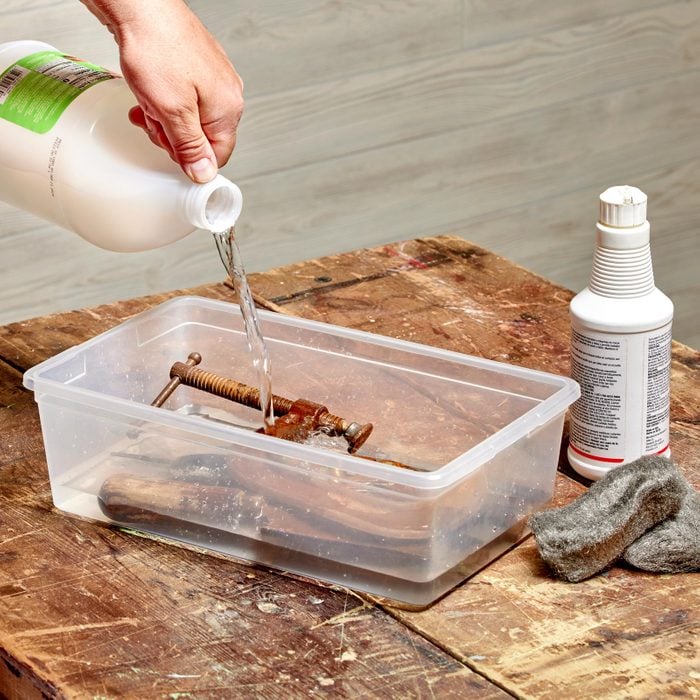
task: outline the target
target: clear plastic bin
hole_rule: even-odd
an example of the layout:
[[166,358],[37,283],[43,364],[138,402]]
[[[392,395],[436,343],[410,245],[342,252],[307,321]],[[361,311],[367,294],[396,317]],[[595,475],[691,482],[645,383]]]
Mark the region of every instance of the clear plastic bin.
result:
[[[427,605],[510,547],[527,532],[527,515],[545,505],[552,495],[565,411],[580,393],[571,379],[303,319],[260,311],[261,326],[272,358],[273,393],[292,399],[306,398],[349,420],[374,423],[374,432],[356,455],[348,454],[342,438],[321,438],[319,444],[299,444],[258,433],[260,412],[182,385],[160,409],[149,405],[169,379],[170,366],[195,350],[203,356],[201,368],[256,386],[240,311],[236,305],[195,297],[173,299],[29,370],[23,378],[39,405],[54,504],[65,512],[138,529],[417,606]],[[410,465],[405,469],[382,460]]]

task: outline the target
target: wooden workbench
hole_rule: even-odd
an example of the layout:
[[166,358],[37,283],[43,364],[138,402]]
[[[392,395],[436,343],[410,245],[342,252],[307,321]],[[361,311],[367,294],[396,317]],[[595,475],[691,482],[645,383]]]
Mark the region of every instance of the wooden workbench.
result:
[[[22,387],[22,373],[30,367],[117,324],[175,292],[31,320],[0,328],[0,697],[143,698],[283,698],[306,697],[427,698],[698,697],[700,676],[696,644],[698,613],[697,575],[652,575],[619,566],[578,585],[552,579],[529,538],[426,610],[409,612],[381,604],[365,596],[60,514],[52,506],[38,415],[33,395]],[[568,371],[568,303],[572,293],[460,238],[440,237],[399,243],[288,266],[249,278],[258,303],[270,309],[562,374]],[[682,471],[698,488],[700,445],[700,353],[675,343],[673,352],[672,449]],[[584,490],[561,460],[555,502],[566,503]],[[233,293],[225,284],[214,284],[186,291],[229,301]]]

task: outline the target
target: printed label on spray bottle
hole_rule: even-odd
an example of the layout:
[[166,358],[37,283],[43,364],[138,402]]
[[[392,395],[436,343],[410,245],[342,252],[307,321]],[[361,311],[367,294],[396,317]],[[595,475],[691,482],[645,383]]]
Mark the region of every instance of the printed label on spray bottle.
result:
[[[623,463],[630,453],[646,454],[663,452],[669,445],[669,373],[671,342],[671,324],[652,332],[623,336],[572,329],[571,375],[581,386],[581,397],[571,406],[570,443],[573,450],[584,457],[605,463]],[[641,362],[644,367],[642,386],[629,385],[628,368],[638,366]],[[630,376],[641,376],[635,370]]]
[[645,449],[646,453],[654,453],[663,452],[669,444],[670,414],[670,376],[672,332],[670,324],[661,333],[649,334],[646,340],[646,356],[648,361],[646,377],[646,385],[645,398],[646,402]]
[[20,59],[0,75],[0,117],[32,131],[42,134],[47,132],[52,128],[69,105],[88,88],[98,83],[118,76],[98,66],[55,51],[41,51]]

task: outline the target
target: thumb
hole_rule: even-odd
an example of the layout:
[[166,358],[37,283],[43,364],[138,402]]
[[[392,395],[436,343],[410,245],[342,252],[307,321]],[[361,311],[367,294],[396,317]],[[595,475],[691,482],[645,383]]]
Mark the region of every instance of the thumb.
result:
[[162,127],[170,145],[170,150],[173,157],[190,179],[197,183],[204,183],[213,179],[217,173],[217,160],[212,147],[203,130],[197,113],[188,113],[184,115],[179,115],[162,122]]

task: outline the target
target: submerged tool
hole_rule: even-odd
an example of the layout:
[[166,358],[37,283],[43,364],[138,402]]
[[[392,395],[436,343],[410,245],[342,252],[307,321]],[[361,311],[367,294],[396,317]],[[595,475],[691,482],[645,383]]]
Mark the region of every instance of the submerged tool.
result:
[[361,485],[349,483],[339,486],[335,479],[323,478],[323,469],[317,475],[289,473],[284,470],[262,477],[259,471],[249,469],[248,463],[217,453],[195,453],[183,455],[173,460],[157,459],[159,469],[151,474],[143,474],[139,465],[144,456],[122,454],[114,465],[117,470],[104,480],[97,495],[99,507],[113,521],[135,525],[168,529],[175,534],[193,533],[198,525],[232,533],[258,532],[263,541],[285,541],[284,546],[293,548],[295,540],[330,542],[336,548],[355,543],[374,550],[382,556],[416,555],[415,549],[430,539],[431,533],[421,526],[421,507],[410,501],[396,503],[394,508],[387,509],[384,495],[370,492]]
[[[341,436],[348,442],[348,452],[355,453],[365,442],[373,430],[373,423],[350,422],[329,412],[325,406],[305,399],[292,400],[273,394],[271,398],[274,412],[277,417],[273,426],[260,431],[285,439],[302,443],[313,431],[320,431],[333,436]],[[261,409],[259,390],[237,381],[203,370],[196,366],[201,363],[202,357],[198,352],[192,352],[185,363],[175,362],[170,369],[170,380],[150,405],[161,407],[177,388],[181,384],[202,390],[212,394],[252,408]]]

